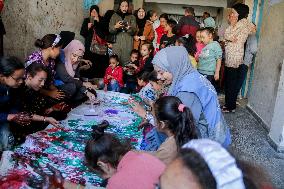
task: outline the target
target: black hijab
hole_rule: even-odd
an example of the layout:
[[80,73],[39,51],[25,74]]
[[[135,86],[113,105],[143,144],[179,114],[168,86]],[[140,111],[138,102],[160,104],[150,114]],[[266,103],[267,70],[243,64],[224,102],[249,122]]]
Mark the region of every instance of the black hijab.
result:
[[91,12],[95,9],[98,15],[99,15],[99,7],[96,5],[92,5],[90,8],[90,14],[91,16]]
[[138,17],[138,13],[140,9],[143,9],[145,11],[143,8],[139,8],[136,12],[135,16],[136,18],[136,23],[138,27],[138,31],[137,35],[140,36],[142,36],[143,35],[144,29],[147,19],[146,18],[146,14],[143,19],[139,19]]
[[127,12],[125,13],[123,13],[120,9],[120,7],[123,2],[127,2],[129,6],[129,1],[127,0],[121,0],[119,4],[119,5],[118,9],[116,13],[123,19],[121,20],[124,20],[126,16],[131,15],[131,14]]

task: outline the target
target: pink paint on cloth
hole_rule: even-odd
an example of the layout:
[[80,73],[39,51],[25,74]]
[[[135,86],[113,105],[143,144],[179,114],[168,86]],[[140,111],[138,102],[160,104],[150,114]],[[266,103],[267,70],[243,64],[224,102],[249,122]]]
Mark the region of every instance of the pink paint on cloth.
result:
[[145,153],[129,151],[129,152],[125,154],[119,163],[116,174],[111,177],[108,182],[107,189],[154,189],[159,180],[160,175],[162,174],[165,168],[165,164],[155,157],[149,154]]
[[200,42],[197,42],[196,45],[196,49],[195,58],[198,62],[199,58],[199,54],[200,55],[202,50],[205,46],[206,45]]

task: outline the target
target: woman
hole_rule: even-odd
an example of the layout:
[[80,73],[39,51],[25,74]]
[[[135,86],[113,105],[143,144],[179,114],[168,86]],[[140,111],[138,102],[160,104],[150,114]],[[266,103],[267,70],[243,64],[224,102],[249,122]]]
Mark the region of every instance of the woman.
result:
[[[231,143],[230,134],[229,130],[221,112],[219,105],[217,94],[213,87],[208,80],[198,73],[192,66],[188,57],[188,54],[185,48],[180,46],[172,46],[164,49],[157,53],[153,60],[154,69],[158,74],[158,79],[163,81],[165,85],[169,85],[168,95],[178,97],[183,103],[185,105],[191,109],[195,120],[198,134],[198,138],[208,138],[217,141],[226,147]],[[139,115],[147,120],[151,120],[150,113],[145,111],[144,109],[135,104],[134,109]]]
[[35,42],[35,46],[39,48],[40,49],[34,52],[29,56],[28,57],[25,64],[26,68],[34,62],[42,64],[46,67],[48,74],[47,81],[45,82],[45,86],[39,91],[46,96],[50,97],[55,100],[58,101],[58,100],[62,100],[65,96],[64,92],[60,91],[54,86],[55,68],[55,59],[59,56],[61,47],[62,45],[62,41],[60,35],[54,34],[47,34],[41,39],[37,39]]
[[137,27],[138,31],[136,33],[134,37],[134,40],[133,49],[135,49],[139,50],[144,43],[150,43],[153,41],[154,37],[154,32],[152,23],[149,19],[151,18],[146,18],[145,15],[145,11],[143,8],[139,8],[137,11],[136,19]]
[[183,146],[178,156],[167,168],[163,174],[160,179],[160,183],[158,188],[169,189],[181,188],[216,189],[246,189],[245,184],[242,172],[236,163],[235,158],[230,155],[226,149],[225,149],[219,144],[213,141],[206,139],[200,139],[198,140],[192,140]]
[[93,64],[91,71],[86,72],[86,76],[90,78],[102,78],[105,71],[108,65],[108,56],[106,55],[101,55],[94,53],[90,52],[90,47],[94,36],[94,32],[100,38],[104,40],[107,33],[107,24],[105,23],[100,15],[99,8],[97,5],[93,5],[90,9],[90,16],[89,18],[85,18],[82,25],[80,33],[85,39],[85,47],[86,51],[84,57],[85,59],[90,60]]
[[135,17],[127,12],[129,3],[127,0],[121,0],[119,4],[119,10],[115,13],[113,15],[110,21],[109,28],[109,32],[112,34],[116,34],[116,41],[113,45],[113,53],[118,55],[122,66],[125,66],[125,64],[128,60],[133,46],[133,35],[135,34],[136,30],[136,22]]
[[249,13],[249,7],[246,5],[238,3],[238,4],[234,5],[228,18],[230,25],[226,30],[224,36],[226,44],[225,45],[225,105],[221,108],[224,113],[235,112],[236,106],[237,97],[243,82],[242,70],[245,65],[243,64],[244,50],[244,45],[249,35],[253,29],[254,25],[246,19]]
[[14,137],[10,132],[9,126],[10,122],[13,122],[24,125],[30,123],[31,119],[29,115],[21,113],[17,113],[17,109],[15,108],[18,104],[14,101],[12,101],[10,94],[10,88],[17,88],[23,83],[23,79],[25,71],[24,68],[24,64],[15,57],[2,57],[0,60],[0,155],[4,150],[8,150],[12,148],[14,141]]
[[84,61],[87,63],[89,62],[81,58],[84,56],[85,49],[84,45],[78,40],[73,40],[64,48],[64,52],[65,58],[59,62],[56,66],[56,86],[67,94],[69,98],[73,103],[82,101],[86,96],[90,99],[95,99],[95,95],[88,91],[88,88],[91,89],[95,90],[95,86],[88,82],[82,82],[79,80],[80,76],[80,69],[79,65],[80,61]]
[[125,141],[123,142],[113,135],[114,134],[104,133],[104,131],[109,124],[101,124],[96,127],[93,132],[93,139],[88,141],[85,150],[85,158],[92,171],[93,170],[98,174],[104,179],[108,179],[107,189],[154,189],[154,184],[158,182],[159,177],[162,173],[166,166],[159,160],[151,155],[131,150],[132,148],[129,142]]

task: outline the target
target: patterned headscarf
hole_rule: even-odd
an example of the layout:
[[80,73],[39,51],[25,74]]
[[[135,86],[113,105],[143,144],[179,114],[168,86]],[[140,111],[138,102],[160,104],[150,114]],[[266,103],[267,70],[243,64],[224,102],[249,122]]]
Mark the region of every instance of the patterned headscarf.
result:
[[206,162],[216,181],[217,185],[217,189],[246,189],[244,184],[242,171],[237,167],[235,158],[230,155],[227,150],[218,143],[214,141],[207,139],[198,139],[196,140],[192,140],[183,146],[182,148],[187,148],[192,149],[199,153]]

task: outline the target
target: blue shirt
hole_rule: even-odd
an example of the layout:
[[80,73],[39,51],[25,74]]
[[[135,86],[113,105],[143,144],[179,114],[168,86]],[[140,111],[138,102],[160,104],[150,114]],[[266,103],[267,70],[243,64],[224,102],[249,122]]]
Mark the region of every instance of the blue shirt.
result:
[[199,57],[198,70],[201,74],[208,75],[214,75],[215,73],[217,60],[222,58],[222,51],[221,47],[218,42],[214,41],[212,41],[203,48]]

